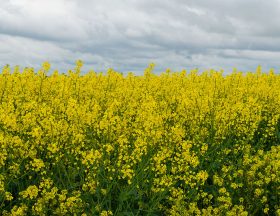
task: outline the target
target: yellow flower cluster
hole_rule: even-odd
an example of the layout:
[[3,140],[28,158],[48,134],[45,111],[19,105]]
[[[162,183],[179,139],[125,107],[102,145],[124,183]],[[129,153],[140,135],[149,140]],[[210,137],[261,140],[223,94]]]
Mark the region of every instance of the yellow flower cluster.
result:
[[271,71],[265,74],[259,66],[255,73],[243,73],[236,70],[231,74],[225,76],[219,71],[211,70],[200,73],[196,70],[177,72],[166,71],[158,75],[153,73],[154,63],[145,70],[143,77],[129,73],[125,76],[110,68],[105,74],[92,71],[81,75],[82,61],[77,61],[74,69],[65,74],[61,74],[55,71],[48,76],[51,66],[47,61],[37,73],[32,67],[24,69],[5,67],[0,75],[0,215],[175,215],[280,215],[280,76]]

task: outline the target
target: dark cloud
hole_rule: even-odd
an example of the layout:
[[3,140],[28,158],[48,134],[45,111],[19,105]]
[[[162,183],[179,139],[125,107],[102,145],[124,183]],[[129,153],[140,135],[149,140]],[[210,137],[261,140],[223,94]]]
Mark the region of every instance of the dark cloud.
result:
[[45,1],[23,0],[0,0],[0,67],[6,64],[39,67],[43,61],[47,60],[51,62],[54,68],[64,71],[73,67],[75,59],[82,59],[85,63],[84,71],[91,69],[99,70],[105,70],[110,67],[123,72],[133,71],[140,74],[151,61],[156,63],[155,71],[158,73],[168,68],[175,70],[189,69],[198,67],[202,69],[213,68],[218,69],[223,68],[229,73],[234,66],[244,71],[253,70],[261,63],[266,69],[273,67],[278,69],[280,65],[280,26],[277,22],[280,18],[280,2],[276,0],[267,1],[253,0],[244,1],[230,0],[226,1],[218,0],[209,1],[203,0],[176,0],[172,1],[164,0],[145,0],[139,1],[133,0],[113,1],[105,0],[101,1],[85,0],[53,0]]

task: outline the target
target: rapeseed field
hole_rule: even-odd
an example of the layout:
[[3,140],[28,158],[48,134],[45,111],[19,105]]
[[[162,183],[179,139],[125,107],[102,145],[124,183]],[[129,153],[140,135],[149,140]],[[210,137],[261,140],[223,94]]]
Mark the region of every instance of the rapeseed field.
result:
[[236,70],[228,75],[224,75],[219,71],[211,70],[200,73],[196,70],[176,72],[166,71],[158,75],[152,72],[154,65],[150,64],[142,76],[137,76],[132,73],[125,75],[110,69],[105,73],[90,72],[81,74],[82,62],[77,60],[76,67],[65,74],[55,71],[50,71],[50,64],[46,62],[39,71],[29,68],[24,69],[4,67],[0,77],[0,215],[99,215],[103,216],[116,215],[177,215],[280,215],[280,76],[272,71],[263,72],[260,66],[255,72],[243,73]]

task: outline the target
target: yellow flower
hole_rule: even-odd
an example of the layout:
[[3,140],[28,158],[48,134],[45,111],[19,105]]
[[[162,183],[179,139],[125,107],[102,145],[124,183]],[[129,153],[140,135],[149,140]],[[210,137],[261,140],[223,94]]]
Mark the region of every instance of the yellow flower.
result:
[[26,190],[19,193],[23,198],[35,199],[38,195],[39,190],[38,189],[34,184],[33,186],[29,186]]
[[107,211],[103,210],[100,214],[100,216],[112,216],[113,215],[112,211]]
[[45,165],[42,159],[39,159],[35,158],[31,164],[34,169],[34,170],[38,172],[39,171],[43,168],[45,167]]

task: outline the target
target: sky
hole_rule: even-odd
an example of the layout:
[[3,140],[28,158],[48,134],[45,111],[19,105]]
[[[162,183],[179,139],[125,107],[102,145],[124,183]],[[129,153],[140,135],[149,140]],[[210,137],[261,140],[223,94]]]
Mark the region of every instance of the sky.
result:
[[169,68],[173,71],[177,71],[194,69],[205,70],[212,68],[216,70],[223,69],[226,74],[232,73],[233,68],[243,71],[253,71],[261,64],[264,70],[274,68],[276,72],[280,72],[280,0],[180,0],[72,0],[0,0],[0,68],[7,64],[15,66],[40,68],[44,61],[50,61],[53,70],[57,69],[61,72],[66,72],[74,67],[77,59],[84,60],[83,74],[91,69],[95,71],[105,71],[111,68],[124,73],[131,72],[141,75],[150,62],[155,63],[154,73],[160,73]]

